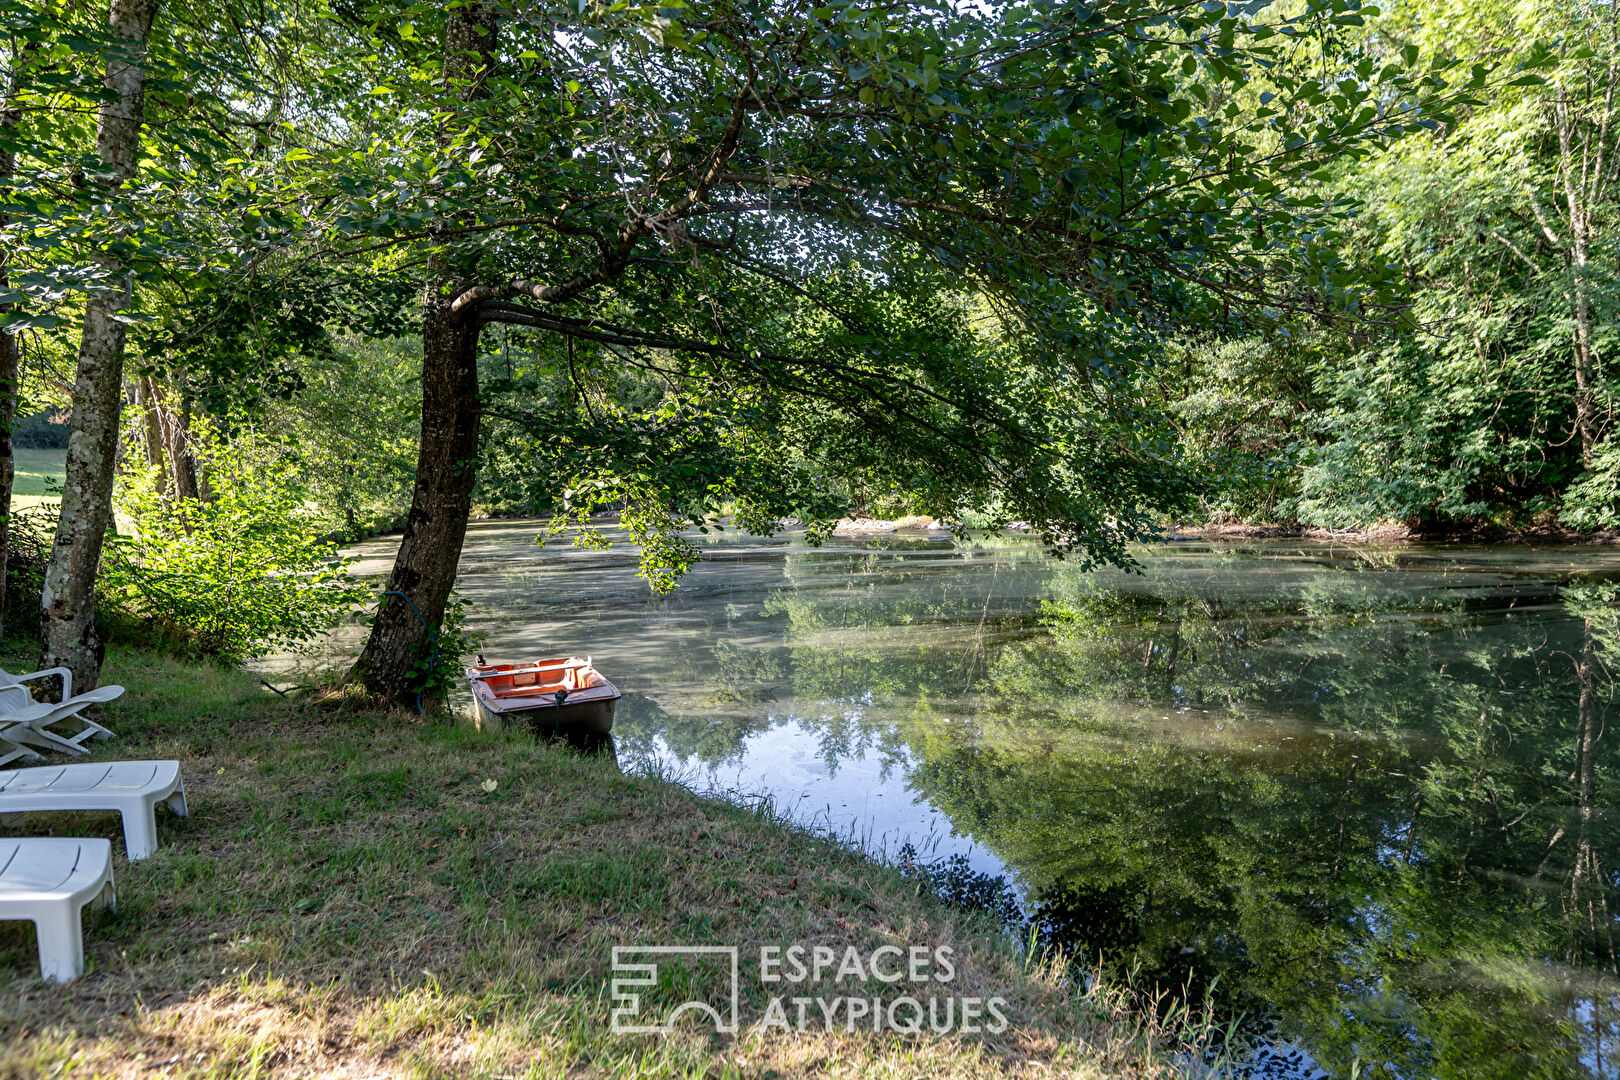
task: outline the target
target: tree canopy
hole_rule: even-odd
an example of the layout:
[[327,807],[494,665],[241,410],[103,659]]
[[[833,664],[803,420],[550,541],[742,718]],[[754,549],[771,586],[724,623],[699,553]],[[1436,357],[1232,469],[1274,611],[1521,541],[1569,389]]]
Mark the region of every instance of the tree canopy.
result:
[[1225,342],[1378,334],[1399,322],[1408,272],[1392,250],[1370,250],[1350,176],[1395,144],[1445,133],[1510,87],[1539,83],[1559,58],[1551,45],[1528,45],[1507,62],[1459,64],[1452,44],[1380,33],[1391,20],[1356,0],[1261,3],[796,4],[731,1],[685,6],[531,2],[202,4],[157,15],[143,54],[146,108],[135,172],[120,181],[83,157],[110,74],[136,57],[81,4],[5,7],[15,46],[18,176],[4,196],[14,311],[2,316],[44,367],[64,356],[79,312],[129,285],[115,322],[127,325],[151,457],[168,454],[176,493],[191,494],[190,417],[207,413],[226,435],[316,414],[297,402],[358,351],[420,332],[422,387],[416,460],[376,461],[379,478],[413,473],[408,511],[392,478],[370,486],[406,527],[399,562],[356,677],[378,692],[409,698],[404,675],[442,617],[479,478],[564,524],[614,505],[641,542],[648,581],[668,588],[695,556],[680,530],[725,516],[758,532],[795,518],[819,527],[882,492],[934,516],[1028,524],[1084,565],[1130,562],[1129,544],[1229,493],[1260,464],[1179,421],[1177,358]]

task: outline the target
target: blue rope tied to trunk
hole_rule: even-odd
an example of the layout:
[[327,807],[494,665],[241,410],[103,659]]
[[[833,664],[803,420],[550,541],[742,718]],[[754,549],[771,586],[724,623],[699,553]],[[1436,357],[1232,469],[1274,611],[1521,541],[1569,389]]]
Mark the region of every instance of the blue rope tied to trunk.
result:
[[[436,671],[436,666],[439,632],[431,626],[408,595],[398,590],[385,590],[382,595],[397,595],[406,601],[412,611],[418,618],[426,630],[431,648],[429,670],[429,679]],[[419,689],[416,695],[416,707],[419,714],[425,718],[425,712],[422,701],[423,697],[423,690]]]

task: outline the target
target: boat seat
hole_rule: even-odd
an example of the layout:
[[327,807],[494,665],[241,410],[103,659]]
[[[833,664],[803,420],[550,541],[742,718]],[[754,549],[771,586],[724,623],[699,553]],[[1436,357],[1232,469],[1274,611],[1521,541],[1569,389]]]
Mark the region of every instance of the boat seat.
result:
[[563,683],[531,683],[515,685],[511,688],[491,689],[497,697],[520,696],[543,696],[549,694],[554,694],[561,689],[571,690],[575,689]]

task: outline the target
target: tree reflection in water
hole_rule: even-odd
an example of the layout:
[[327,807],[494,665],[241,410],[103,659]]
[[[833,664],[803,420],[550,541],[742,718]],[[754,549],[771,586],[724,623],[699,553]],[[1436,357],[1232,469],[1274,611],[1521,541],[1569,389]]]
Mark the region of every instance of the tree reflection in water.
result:
[[1085,574],[1070,566],[988,552],[950,567],[877,555],[788,555],[787,583],[735,618],[770,621],[781,636],[773,647],[733,648],[721,627],[691,662],[713,672],[719,699],[745,703],[720,724],[702,710],[662,717],[660,735],[679,751],[715,761],[787,715],[816,730],[829,768],[851,753],[885,754],[921,794],[1005,862],[1047,938],[1141,981],[1212,994],[1222,1010],[1303,1049],[1328,1074],[1374,1077],[1544,1077],[1617,1075],[1615,735],[1609,731],[1620,652],[1618,586],[1494,553],[1257,545],[1150,555],[1147,575]]

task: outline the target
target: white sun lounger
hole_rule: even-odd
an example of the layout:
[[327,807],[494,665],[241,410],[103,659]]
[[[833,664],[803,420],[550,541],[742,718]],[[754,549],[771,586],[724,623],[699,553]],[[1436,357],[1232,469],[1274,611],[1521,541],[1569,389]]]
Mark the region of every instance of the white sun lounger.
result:
[[158,846],[155,806],[164,801],[177,816],[187,816],[187,804],[178,762],[170,760],[58,765],[0,771],[0,814],[63,810],[114,810],[121,814],[128,860],[135,861],[149,857]]
[[14,676],[0,668],[0,687],[14,686],[25,687],[25,683],[56,678],[60,679],[62,692],[58,704],[65,706],[82,703],[81,705],[100,704],[116,699],[124,693],[123,687],[115,685],[105,685],[79,695],[73,694],[73,680],[71,670],[65,667],[55,667]]
[[[112,685],[101,687],[63,702],[53,703],[35,701],[29,691],[19,683],[0,683],[0,766],[23,756],[38,756],[35,750],[41,748],[76,755],[87,753],[83,744],[92,737],[111,738],[114,732],[82,715],[82,711],[91,705],[108,703],[125,693],[121,686]],[[65,736],[50,729],[69,718],[81,724],[80,730]]]
[[86,752],[70,740],[57,736],[43,734],[32,725],[48,722],[57,707],[48,703],[35,702],[23,687],[14,686],[0,686],[0,766],[21,757],[40,758],[39,749],[60,749],[52,738],[69,743],[72,748],[65,751],[71,754],[81,754]]
[[25,838],[0,840],[0,920],[34,922],[42,977],[49,982],[68,982],[84,973],[84,955],[81,917],[84,906],[113,906],[115,901],[110,842],[100,838]]

